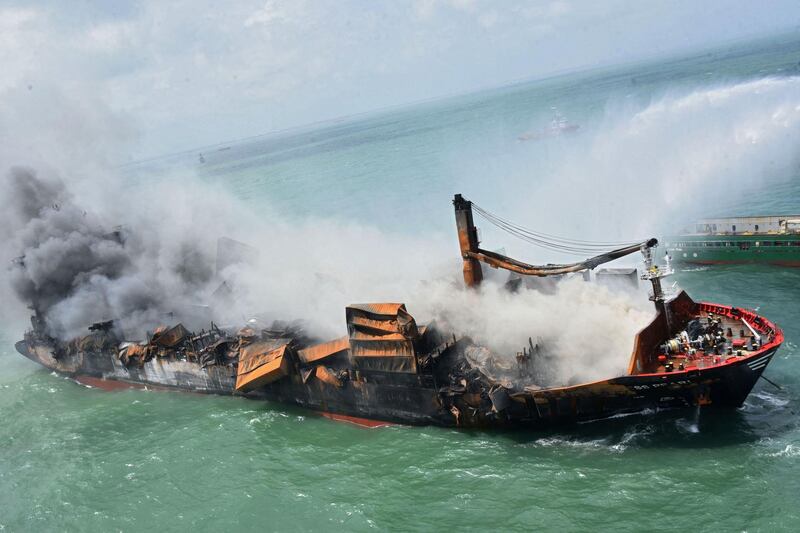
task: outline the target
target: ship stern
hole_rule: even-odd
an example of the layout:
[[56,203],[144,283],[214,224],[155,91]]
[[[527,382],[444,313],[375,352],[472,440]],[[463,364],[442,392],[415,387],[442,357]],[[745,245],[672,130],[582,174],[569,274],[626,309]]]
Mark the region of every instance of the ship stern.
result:
[[15,343],[15,347],[16,351],[28,359],[47,368],[54,369],[57,365],[57,361],[52,354],[52,350],[48,350],[43,346],[38,345],[26,339],[27,340],[21,340]]
[[34,360],[31,356],[28,348],[28,344],[26,340],[22,340],[15,343],[15,347],[16,351],[27,358]]

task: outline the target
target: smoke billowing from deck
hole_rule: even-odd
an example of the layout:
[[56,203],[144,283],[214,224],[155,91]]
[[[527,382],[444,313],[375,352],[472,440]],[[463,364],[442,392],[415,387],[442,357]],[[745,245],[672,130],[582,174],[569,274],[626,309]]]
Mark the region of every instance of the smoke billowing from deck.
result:
[[157,235],[155,225],[139,225],[129,235],[125,227],[114,231],[109,223],[82,206],[59,179],[39,175],[31,168],[15,167],[7,174],[2,207],[4,233],[20,255],[10,264],[10,284],[20,299],[34,308],[45,320],[51,334],[58,336],[75,335],[93,321],[118,318],[123,326],[133,327],[162,322],[168,313],[191,305],[187,298],[211,279],[212,268],[198,245],[187,240],[177,240],[162,248],[159,240],[166,235]]
[[[78,163],[60,151],[47,165],[47,151],[40,146],[33,158],[22,143],[0,150],[0,163],[8,169],[2,179],[0,225],[6,282],[3,289],[12,288],[18,302],[38,308],[53,335],[64,337],[80,334],[93,321],[115,318],[132,337],[165,322],[211,318],[226,323],[239,323],[262,311],[270,318],[308,319],[312,332],[324,339],[344,332],[344,305],[366,301],[404,301],[421,322],[436,319],[511,357],[532,337],[541,337],[561,358],[560,379],[590,379],[624,371],[635,334],[650,318],[650,305],[641,294],[610,293],[606,288],[573,281],[562,284],[552,296],[529,290],[513,297],[489,282],[478,292],[463,290],[460,281],[460,262],[455,236],[443,228],[433,237],[422,228],[418,237],[396,234],[338,219],[306,218],[292,222],[279,218],[265,205],[256,214],[220,187],[196,181],[187,174],[136,190],[124,186],[106,164],[85,165],[86,148],[104,129],[98,126],[81,139]],[[783,174],[796,163],[800,128],[800,78],[788,78],[751,82],[666,98],[633,112],[621,112],[576,138],[576,148],[565,148],[563,160],[542,180],[519,171],[505,188],[496,188],[478,201],[488,206],[506,206],[510,218],[557,235],[620,238],[645,236],[678,211],[694,211],[715,198],[752,190],[753,181]],[[217,273],[214,267],[216,238],[229,235],[260,250],[255,264],[234,264]],[[529,210],[532,198],[557,198],[557,210]],[[234,297],[216,303],[214,294],[223,280],[230,284]],[[118,224],[124,227],[120,235],[111,233]],[[65,134],[63,143],[76,143]]]
[[510,294],[502,285],[493,282],[485,283],[479,291],[455,290],[438,283],[431,286],[426,313],[437,318],[437,322],[469,336],[475,341],[490,348],[513,365],[515,361],[515,354],[527,345],[530,336],[536,342],[543,341],[543,353],[550,355],[547,361],[547,382],[538,385],[556,385],[589,381],[625,374],[636,334],[653,319],[653,308],[645,294],[622,286],[612,289],[603,285],[587,283],[577,276],[559,282],[554,292],[525,289]]
[[[207,327],[211,319],[223,324],[239,324],[257,314],[269,320],[306,318],[314,333],[322,338],[342,333],[344,306],[355,301],[376,301],[408,298],[419,280],[449,270],[458,271],[458,258],[448,258],[448,242],[391,235],[346,221],[310,219],[289,224],[264,207],[257,213],[248,210],[225,191],[186,177],[142,190],[123,189],[112,181],[104,183],[104,194],[78,186],[84,193],[71,192],[65,183],[51,174],[41,174],[27,167],[14,167],[3,178],[3,233],[6,256],[16,258],[9,263],[7,280],[18,300],[33,307],[43,316],[51,335],[65,338],[84,333],[88,324],[113,318],[126,334],[137,337],[159,324],[183,321],[189,327]],[[255,262],[224,262],[217,272],[217,238],[233,235],[259,252]]]

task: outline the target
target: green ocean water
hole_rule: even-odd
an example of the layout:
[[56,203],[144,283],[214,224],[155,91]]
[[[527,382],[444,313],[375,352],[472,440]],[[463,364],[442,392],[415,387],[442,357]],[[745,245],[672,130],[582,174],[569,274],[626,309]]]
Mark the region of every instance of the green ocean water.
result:
[[[0,531],[267,530],[271,531],[392,530],[618,530],[795,531],[800,529],[800,428],[797,411],[800,401],[797,306],[800,271],[756,266],[683,269],[675,278],[694,298],[755,308],[784,328],[787,340],[765,374],[782,387],[781,391],[761,381],[740,410],[645,413],[548,432],[495,433],[404,427],[364,429],[323,419],[301,409],[240,399],[146,391],[105,392],[85,387],[40,368],[15,353],[13,345],[23,331],[0,326]],[[452,224],[449,197],[462,189],[477,197],[496,198],[503,174],[523,163],[546,172],[568,136],[533,143],[516,141],[519,134],[546,126],[555,112],[581,124],[582,135],[592,135],[616,100],[636,108],[670,92],[798,73],[800,35],[789,35],[700,54],[563,76],[472,95],[455,97],[153,161],[130,170],[136,187],[144,187],[172,165],[196,164],[201,179],[225,186],[252,208],[268,203],[289,219],[315,215],[338,216],[412,234],[449,234]],[[800,179],[790,178],[714,208],[769,212],[800,212]]]

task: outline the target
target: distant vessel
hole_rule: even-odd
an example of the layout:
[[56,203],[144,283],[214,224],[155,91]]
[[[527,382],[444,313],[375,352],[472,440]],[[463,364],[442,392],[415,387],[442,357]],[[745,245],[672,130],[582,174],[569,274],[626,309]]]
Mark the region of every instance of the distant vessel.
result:
[[539,140],[547,138],[575,132],[580,128],[580,125],[568,121],[561,115],[557,114],[551,121],[548,127],[535,131],[526,132],[518,136],[518,141],[524,141]]
[[682,231],[679,235],[666,238],[666,250],[676,262],[695,264],[731,264],[762,263],[783,266],[800,267],[800,215],[777,215],[771,216],[738,217],[703,219]]

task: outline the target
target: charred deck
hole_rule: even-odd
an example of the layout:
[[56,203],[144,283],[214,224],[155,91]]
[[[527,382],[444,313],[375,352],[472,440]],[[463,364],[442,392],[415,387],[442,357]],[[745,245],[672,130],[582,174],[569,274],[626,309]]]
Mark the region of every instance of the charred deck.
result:
[[[33,328],[16,347],[22,354],[58,372],[95,383],[103,381],[268,399],[297,405],[347,419],[468,427],[538,427],[601,418],[645,409],[716,405],[734,407],[741,405],[783,341],[782,331],[752,311],[712,304],[696,303],[683,292],[668,301],[660,280],[672,272],[668,263],[663,269],[654,262],[655,239],[626,244],[576,263],[561,265],[533,265],[481,248],[472,208],[487,221],[529,242],[563,251],[596,253],[608,245],[549,236],[512,224],[456,194],[454,206],[466,286],[475,288],[483,279],[481,263],[527,276],[553,276],[588,270],[640,250],[646,263],[640,278],[652,283],[656,317],[636,336],[627,374],[599,381],[565,386],[547,378],[547,362],[532,341],[517,354],[495,354],[471,341],[437,329],[434,324],[420,326],[401,303],[354,304],[346,308],[347,336],[320,343],[310,340],[297,325],[276,323],[268,328],[220,328],[214,325],[207,331],[189,332],[182,324],[159,328],[144,342],[129,342],[119,336],[112,322],[96,323],[87,336],[63,343],[50,337],[38,310],[32,320]],[[494,371],[516,360],[513,376]]]
[[517,361],[521,379],[510,381],[496,377],[467,353],[477,346],[467,338],[456,339],[437,331],[435,326],[418,326],[402,304],[365,304],[347,308],[348,336],[328,342],[312,344],[298,331],[269,329],[257,333],[251,327],[229,332],[216,328],[196,335],[179,326],[158,331],[144,344],[120,342],[109,329],[100,329],[69,343],[58,343],[32,331],[16,347],[24,355],[49,368],[75,378],[272,400],[296,405],[344,418],[402,423],[468,427],[543,427],[655,408],[672,408],[712,405],[731,407],[740,406],[784,339],[781,331],[770,322],[748,310],[692,301],[684,292],[668,303],[672,319],[671,328],[662,312],[636,338],[628,374],[601,381],[561,387],[542,387],[526,369],[537,356],[533,349]]

